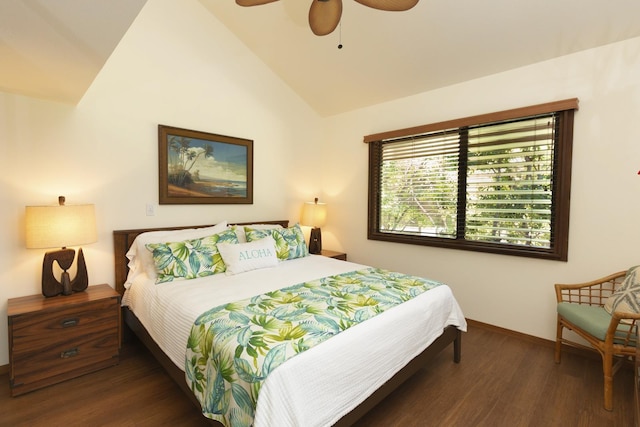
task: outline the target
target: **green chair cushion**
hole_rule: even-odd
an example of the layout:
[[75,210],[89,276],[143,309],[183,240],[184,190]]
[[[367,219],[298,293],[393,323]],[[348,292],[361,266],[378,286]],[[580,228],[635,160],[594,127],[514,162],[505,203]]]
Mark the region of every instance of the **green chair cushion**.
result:
[[[560,302],[557,307],[557,312],[570,322],[600,340],[604,341],[611,319],[611,316],[603,307],[572,303]],[[631,325],[620,323],[618,327],[617,334],[621,337],[614,342],[622,343]],[[632,334],[631,339],[635,341],[635,334]]]
[[603,307],[572,303],[562,302],[557,305],[557,312],[570,322],[579,327],[593,336],[601,340],[604,340],[611,320],[611,316]]

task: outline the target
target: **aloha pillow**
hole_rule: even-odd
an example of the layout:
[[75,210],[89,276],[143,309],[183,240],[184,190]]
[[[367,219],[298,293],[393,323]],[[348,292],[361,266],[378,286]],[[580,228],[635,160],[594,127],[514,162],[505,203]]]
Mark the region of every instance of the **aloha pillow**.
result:
[[218,249],[226,266],[226,274],[236,274],[252,270],[276,266],[279,261],[276,254],[275,241],[271,235],[265,238],[245,243],[231,244],[233,243],[218,243]]
[[269,230],[257,229],[245,226],[244,228],[247,241],[249,242],[265,238],[270,235],[275,240],[277,256],[279,260],[285,260],[298,258],[307,256],[309,254],[306,242],[302,230],[298,223],[296,225],[288,228],[272,229]]
[[639,266],[636,266],[629,269],[623,282],[619,288],[608,298],[604,306],[605,310],[611,314],[615,311],[634,313],[640,313],[640,285]]
[[208,276],[224,272],[226,268],[218,249],[217,244],[225,242],[238,243],[236,233],[232,230],[227,230],[220,233],[196,239],[165,243],[151,243],[146,245],[147,250],[151,251],[157,275],[156,283],[160,283],[178,280],[185,280]]

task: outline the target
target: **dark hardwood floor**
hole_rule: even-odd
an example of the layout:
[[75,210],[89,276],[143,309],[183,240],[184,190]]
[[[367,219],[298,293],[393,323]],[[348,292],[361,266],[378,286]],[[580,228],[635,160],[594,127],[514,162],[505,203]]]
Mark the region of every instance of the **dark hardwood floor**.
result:
[[[459,365],[452,362],[452,349],[446,349],[432,364],[422,370],[357,423],[357,427],[424,426],[578,426],[582,427],[633,426],[633,371],[630,365],[622,368],[614,379],[614,412],[604,411],[602,403],[602,372],[599,358],[564,352],[561,365],[554,364],[552,348],[478,325],[470,325],[468,333],[463,335],[462,361]],[[7,374],[0,376],[0,426],[205,426],[207,422],[143,347],[134,342],[126,345],[123,349],[120,365],[14,398],[10,398]]]

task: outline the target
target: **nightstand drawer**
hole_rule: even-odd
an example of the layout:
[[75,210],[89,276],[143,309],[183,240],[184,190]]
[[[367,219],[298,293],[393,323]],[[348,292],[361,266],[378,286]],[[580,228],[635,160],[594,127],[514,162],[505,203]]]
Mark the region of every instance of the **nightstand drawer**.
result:
[[63,340],[41,347],[38,352],[15,353],[12,368],[14,393],[18,391],[22,385],[36,384],[40,381],[70,373],[74,373],[104,362],[109,365],[118,363],[118,339],[117,328],[113,327],[99,332],[73,339]]
[[48,312],[39,312],[20,315],[12,318],[12,334],[14,358],[24,352],[36,352],[48,347],[52,344],[63,342],[69,342],[84,336],[91,336],[108,328],[117,333],[117,324],[119,307],[116,299],[106,299],[75,306],[65,307]]

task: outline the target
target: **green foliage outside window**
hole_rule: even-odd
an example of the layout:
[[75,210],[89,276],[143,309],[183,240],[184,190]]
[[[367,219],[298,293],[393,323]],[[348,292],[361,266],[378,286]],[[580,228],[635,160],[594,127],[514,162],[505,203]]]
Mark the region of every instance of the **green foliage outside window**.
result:
[[370,188],[369,239],[384,240],[565,260],[568,234],[568,203],[573,109],[441,130],[371,143]]

